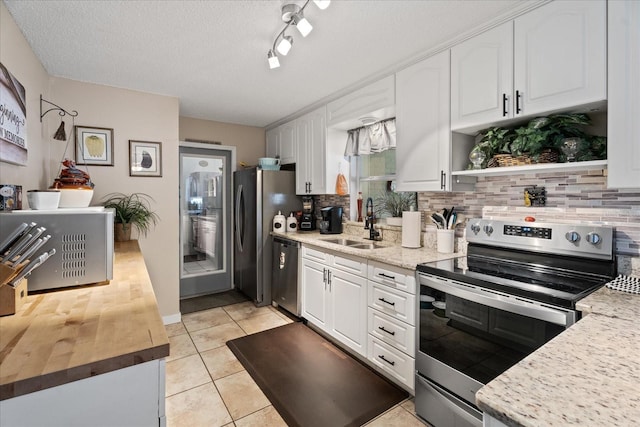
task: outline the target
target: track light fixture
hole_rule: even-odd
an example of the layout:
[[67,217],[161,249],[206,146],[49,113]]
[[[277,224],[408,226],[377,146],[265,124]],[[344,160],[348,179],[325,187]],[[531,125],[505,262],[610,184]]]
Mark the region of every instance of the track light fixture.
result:
[[[313,26],[309,22],[304,16],[304,10],[311,0],[306,0],[302,7],[295,3],[287,3],[282,6],[282,19],[286,24],[276,37],[271,48],[268,52],[268,62],[271,69],[280,67],[279,60],[276,51],[285,57],[288,54],[293,44],[293,37],[285,35],[285,31],[292,25],[295,26],[302,36],[305,37],[313,30]],[[324,10],[329,6],[331,0],[313,0],[313,2],[319,9]]]

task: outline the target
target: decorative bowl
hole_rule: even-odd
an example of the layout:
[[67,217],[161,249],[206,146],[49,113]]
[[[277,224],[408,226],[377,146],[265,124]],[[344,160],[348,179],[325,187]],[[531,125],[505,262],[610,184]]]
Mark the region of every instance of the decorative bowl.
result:
[[27,198],[30,208],[36,210],[54,210],[58,208],[61,196],[60,190],[48,189],[50,190],[29,190],[27,193]]
[[59,208],[75,208],[88,207],[92,199],[94,191],[93,189],[81,188],[59,188],[60,193],[60,197]]

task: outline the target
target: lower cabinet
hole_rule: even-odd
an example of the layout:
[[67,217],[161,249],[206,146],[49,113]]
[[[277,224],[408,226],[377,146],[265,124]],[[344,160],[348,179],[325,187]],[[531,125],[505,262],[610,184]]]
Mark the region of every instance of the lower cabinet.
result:
[[[366,358],[367,319],[366,314],[367,299],[366,261],[357,258],[321,252],[311,248],[303,247],[302,268],[302,317],[315,326],[327,333],[341,343]],[[325,262],[317,262],[324,256]],[[360,275],[354,273],[359,271],[364,272]]]

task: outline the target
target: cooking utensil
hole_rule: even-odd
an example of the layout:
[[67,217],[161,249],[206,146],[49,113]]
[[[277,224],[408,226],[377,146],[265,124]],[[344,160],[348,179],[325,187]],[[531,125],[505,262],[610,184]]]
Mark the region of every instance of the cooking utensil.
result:
[[442,227],[440,223],[437,219],[432,216],[431,218],[430,216],[431,221],[435,224],[438,229],[441,229]]
[[453,229],[455,222],[455,220],[457,215],[454,211],[454,213],[450,215],[447,225],[447,229]]
[[13,263],[14,266],[18,265],[22,262],[29,259],[32,255],[44,245],[51,237],[51,235],[48,235],[43,238],[38,238],[27,250],[23,251],[22,255],[16,260]]
[[42,234],[46,229],[45,227],[40,227],[31,232],[32,237],[28,239],[23,243],[22,247],[18,248],[18,249],[13,256],[7,255],[6,260],[16,264],[15,259],[22,257],[23,253],[29,250],[34,243],[39,239]]
[[56,253],[55,247],[48,252],[45,252],[37,258],[30,261],[10,283],[14,287],[23,279],[32,273],[32,271],[41,265],[52,256]]
[[436,218],[441,225],[443,229],[446,229],[447,223],[447,221],[443,215],[437,212],[434,212],[433,216]]
[[33,237],[31,233],[27,233],[20,238],[10,249],[3,258],[2,263],[6,264],[10,264],[12,259],[23,249],[26,248],[27,244],[31,239]]

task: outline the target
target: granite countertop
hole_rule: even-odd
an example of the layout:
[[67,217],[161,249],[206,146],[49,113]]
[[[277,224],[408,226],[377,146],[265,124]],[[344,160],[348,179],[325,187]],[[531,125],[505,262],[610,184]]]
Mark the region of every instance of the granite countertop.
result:
[[336,234],[338,235],[321,234],[317,231],[314,232],[302,232],[272,233],[272,235],[296,241],[317,247],[376,261],[403,268],[415,270],[416,266],[421,263],[445,260],[455,258],[463,255],[463,253],[455,253],[445,254],[437,252],[436,249],[428,247],[414,248],[404,248],[398,243],[388,242],[384,241],[376,242],[381,247],[374,249],[358,249],[326,241],[338,238],[347,238],[351,240],[362,240],[363,243],[371,243],[371,241],[360,237],[347,234]]
[[481,410],[509,426],[623,426],[640,425],[640,365],[637,358],[640,353],[640,296],[601,288],[578,303],[577,308],[589,314],[480,390],[476,395],[476,403]]

